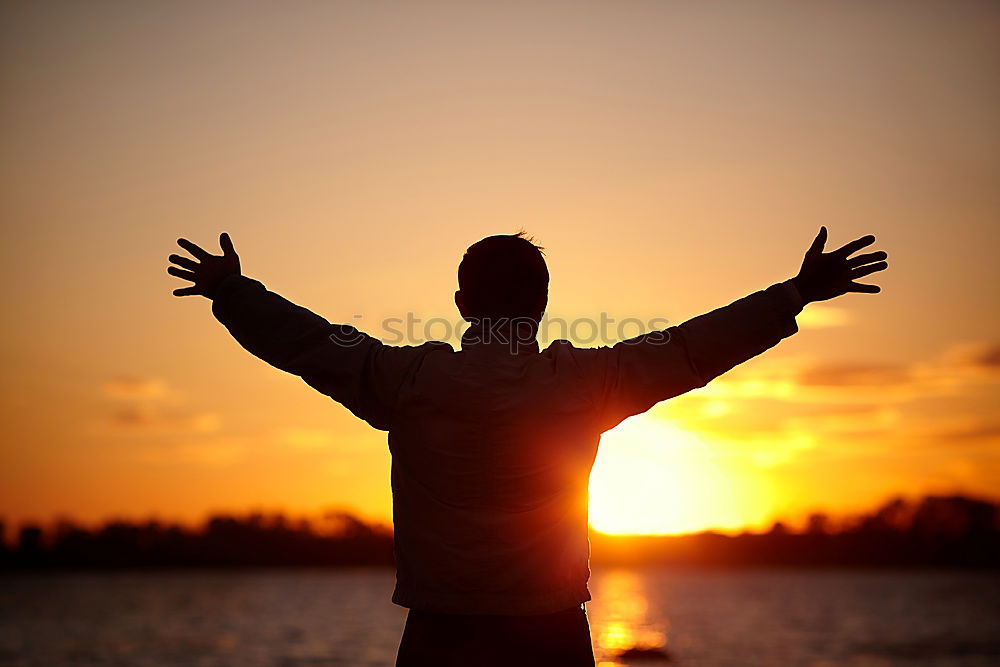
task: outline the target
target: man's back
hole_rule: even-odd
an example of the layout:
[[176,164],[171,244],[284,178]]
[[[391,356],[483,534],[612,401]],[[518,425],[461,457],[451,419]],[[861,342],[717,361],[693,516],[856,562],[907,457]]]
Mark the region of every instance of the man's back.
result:
[[564,609],[588,599],[587,486],[600,435],[595,406],[594,375],[586,355],[573,354],[567,345],[554,345],[540,355],[536,347],[512,355],[505,344],[465,344],[459,353],[447,348],[427,356],[400,393],[396,416],[389,431],[398,575],[394,602],[432,611],[503,614],[538,614]]

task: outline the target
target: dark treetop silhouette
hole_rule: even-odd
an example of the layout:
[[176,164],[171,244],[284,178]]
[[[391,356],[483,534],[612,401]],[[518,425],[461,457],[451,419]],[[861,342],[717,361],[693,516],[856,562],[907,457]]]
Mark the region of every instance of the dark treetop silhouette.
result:
[[[887,267],[885,252],[854,254],[876,240],[868,235],[825,254],[826,227],[812,241],[797,276],[682,324],[605,347],[582,349],[558,340],[541,352],[534,336],[547,303],[548,273],[540,249],[522,235],[491,236],[469,247],[461,263],[455,302],[470,325],[457,352],[447,343],[433,342],[418,346],[388,346],[350,326],[333,324],[265,289],[261,283],[241,275],[240,262],[228,234],[221,234],[222,256],[212,255],[185,238],[178,241],[195,259],[171,254],[169,273],[194,284],[174,291],[176,296],[201,295],[213,299],[213,313],[244,348],[275,367],[298,376],[376,428],[387,431],[392,460],[393,515],[397,582],[392,601],[411,609],[398,664],[418,664],[425,659],[448,665],[441,642],[448,641],[455,660],[484,659],[478,641],[500,626],[507,636],[519,627],[521,639],[506,639],[504,647],[528,642],[536,656],[551,648],[550,664],[592,664],[581,604],[589,599],[587,488],[601,433],[661,401],[697,388],[797,331],[795,317],[805,303],[830,299],[850,292],[877,293],[880,288],[855,281]],[[509,617],[531,616],[519,625]],[[456,647],[455,631],[466,639]],[[487,640],[494,658],[498,645]]]

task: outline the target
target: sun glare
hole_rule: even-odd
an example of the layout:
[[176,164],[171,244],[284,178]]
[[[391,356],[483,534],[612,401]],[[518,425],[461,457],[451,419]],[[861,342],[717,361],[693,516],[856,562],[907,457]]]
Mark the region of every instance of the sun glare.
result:
[[590,519],[593,529],[610,534],[673,534],[699,531],[710,528],[732,530],[744,527],[753,518],[748,515],[747,495],[734,488],[738,481],[720,467],[710,445],[694,434],[653,416],[641,415],[629,419],[604,435],[590,481]]

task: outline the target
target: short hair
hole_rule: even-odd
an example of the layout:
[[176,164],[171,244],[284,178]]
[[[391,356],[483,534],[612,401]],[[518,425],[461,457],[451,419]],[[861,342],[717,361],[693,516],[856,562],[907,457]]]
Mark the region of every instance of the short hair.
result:
[[471,245],[464,255],[458,270],[459,287],[462,293],[467,316],[483,319],[488,318],[540,318],[539,304],[544,304],[548,289],[549,275],[541,247],[534,243],[534,239],[522,231],[516,234],[490,236]]

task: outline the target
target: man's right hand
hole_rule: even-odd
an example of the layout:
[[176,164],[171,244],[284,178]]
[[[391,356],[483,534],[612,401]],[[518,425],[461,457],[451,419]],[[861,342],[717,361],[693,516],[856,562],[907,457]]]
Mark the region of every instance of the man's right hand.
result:
[[875,242],[875,236],[868,235],[846,244],[840,248],[828,253],[823,252],[827,237],[827,228],[823,226],[805,255],[800,271],[792,280],[805,302],[828,300],[850,292],[874,294],[880,292],[880,286],[869,284],[863,284],[855,281],[873,273],[885,270],[888,266],[886,252],[881,251],[851,256],[859,250],[868,246]]
[[178,266],[171,266],[166,270],[169,274],[194,283],[192,286],[176,289],[172,292],[176,296],[201,295],[213,300],[220,284],[228,277],[234,275],[241,275],[240,262],[228,233],[221,233],[220,244],[223,252],[221,256],[211,254],[192,242],[184,238],[178,239],[177,243],[191,254],[197,261],[172,253],[168,258],[171,263]]

